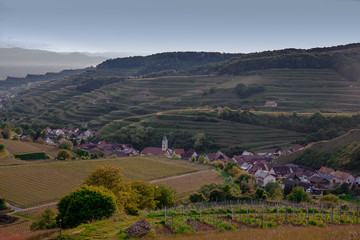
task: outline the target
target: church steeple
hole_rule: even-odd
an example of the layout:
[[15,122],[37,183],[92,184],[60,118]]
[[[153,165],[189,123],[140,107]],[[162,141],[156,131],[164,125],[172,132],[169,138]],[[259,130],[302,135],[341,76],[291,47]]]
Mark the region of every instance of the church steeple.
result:
[[168,141],[165,135],[164,136],[162,140],[162,150],[165,151],[168,149]]

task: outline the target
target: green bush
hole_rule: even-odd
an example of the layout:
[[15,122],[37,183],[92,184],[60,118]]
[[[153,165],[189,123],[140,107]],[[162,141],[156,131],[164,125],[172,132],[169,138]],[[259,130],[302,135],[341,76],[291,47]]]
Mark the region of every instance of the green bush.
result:
[[174,234],[186,234],[195,232],[195,230],[193,229],[188,225],[182,221],[174,221],[173,225],[174,229]]
[[65,149],[61,149],[63,150],[59,150],[58,153],[57,158],[60,160],[70,160],[72,159],[72,155],[71,152]]
[[45,154],[47,153],[42,152],[38,153],[34,153],[20,154],[14,155],[14,157],[22,160],[32,160],[45,159],[49,159],[49,156]]
[[5,203],[5,199],[4,198],[0,198],[0,210],[4,210],[8,208],[7,207]]
[[100,187],[84,185],[70,193],[70,194],[62,198],[58,204],[59,213],[57,217],[58,222],[62,219],[62,226],[66,228],[75,227],[81,223],[85,223],[92,220],[96,220],[100,219],[104,217],[110,217],[116,210],[117,203],[116,202],[116,197],[110,190],[105,188],[101,186]]
[[50,229],[55,228],[57,227],[56,218],[55,220],[56,215],[54,211],[50,209],[47,209],[36,219],[37,220],[30,225],[30,230],[32,231]]
[[221,231],[231,231],[236,229],[231,223],[224,221],[220,221],[217,226],[218,230]]

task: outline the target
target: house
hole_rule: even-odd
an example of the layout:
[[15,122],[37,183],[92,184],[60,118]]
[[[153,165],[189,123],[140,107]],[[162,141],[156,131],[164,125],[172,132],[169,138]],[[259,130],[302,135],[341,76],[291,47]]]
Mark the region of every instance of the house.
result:
[[309,180],[310,184],[312,184],[312,185],[317,187],[318,188],[323,188],[328,187],[330,186],[330,182],[325,178],[322,178],[318,176],[312,176]]
[[245,151],[241,154],[245,156],[253,155],[253,153],[248,151]]
[[251,168],[252,168],[253,165],[249,163],[245,162],[241,165],[241,169],[245,171],[247,171]]
[[287,166],[272,166],[271,171],[270,169],[270,174],[277,176],[279,178],[287,178],[292,172],[291,168]]
[[188,160],[192,160],[190,159],[194,157],[195,158],[199,157],[198,156],[198,154],[193,150],[188,150],[185,154],[185,159]]
[[360,188],[360,177],[359,175],[356,179],[356,183]]
[[322,167],[316,172],[319,174],[329,174],[334,175],[335,172],[332,168]]
[[294,147],[293,145],[293,151],[299,151],[304,149],[304,146],[299,145],[295,145]]
[[276,107],[279,105],[274,101],[266,101],[264,105],[264,107]]
[[176,155],[181,159],[183,159],[185,156],[185,150],[183,149],[174,149],[174,154]]
[[156,156],[165,155],[169,157],[171,157],[173,152],[169,149],[163,150],[162,148],[154,147],[148,147],[146,148],[140,152],[140,154],[141,156],[154,155]]
[[276,178],[272,175],[267,172],[261,171],[260,171],[256,173],[255,177],[257,181],[259,186],[264,187],[270,182],[276,182]]
[[300,182],[298,185],[298,187],[302,187],[303,188],[305,192],[310,193],[312,193],[313,192],[312,187],[313,186],[309,183]]
[[215,153],[210,153],[206,154],[205,158],[209,159],[210,162],[217,161],[219,160],[225,162],[225,163],[229,162],[230,159],[223,153],[219,151]]
[[344,172],[340,171],[336,171],[333,176],[333,183],[337,183],[341,184],[345,182],[349,184],[350,188],[351,188],[355,181],[355,179],[351,174]]

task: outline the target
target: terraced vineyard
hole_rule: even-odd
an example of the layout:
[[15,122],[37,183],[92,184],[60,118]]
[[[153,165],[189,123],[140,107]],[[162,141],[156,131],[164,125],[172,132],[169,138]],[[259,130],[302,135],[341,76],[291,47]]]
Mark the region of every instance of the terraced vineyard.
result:
[[199,169],[193,164],[182,163],[178,161],[164,160],[155,158],[137,157],[132,158],[126,158],[106,160],[94,160],[67,162],[58,162],[38,164],[11,166],[0,166],[0,192],[9,202],[18,206],[25,207],[34,206],[56,201],[80,185],[81,183],[91,171],[97,167],[104,165],[110,165],[120,167],[124,169],[124,175],[130,179],[147,180],[166,177],[196,171]]
[[304,134],[286,130],[276,129],[253,125],[217,119],[215,111],[208,109],[189,109],[187,110],[176,110],[164,112],[157,114],[149,115],[136,118],[125,119],[120,121],[115,121],[107,125],[99,131],[98,136],[106,139],[110,139],[117,134],[121,127],[128,126],[140,126],[151,127],[165,134],[176,130],[187,131],[194,134],[199,133],[204,133],[210,136],[219,144],[224,147],[237,145],[247,149],[256,149],[261,148],[259,151],[274,149],[278,146],[289,143],[295,140],[304,138]]
[[[219,76],[215,75],[197,76],[179,76],[148,78],[130,78],[100,87],[89,92],[84,92],[77,90],[78,83],[91,77],[102,79],[108,77],[119,77],[117,73],[104,69],[97,69],[92,72],[88,72],[57,81],[44,84],[33,90],[26,92],[11,101],[10,108],[15,111],[20,112],[42,121],[80,126],[80,124],[90,122],[89,127],[98,128],[109,122],[131,116],[141,115],[175,109],[182,109],[191,107],[220,106],[227,106],[234,109],[238,108],[247,109],[253,107],[261,110],[282,111],[313,112],[319,110],[335,112],[355,112],[360,110],[360,85],[356,82],[349,82],[332,69],[290,69],[266,70],[250,72],[245,76]],[[255,83],[264,85],[267,90],[262,93],[256,94],[244,99],[239,98],[233,89],[238,83],[250,84]],[[278,102],[278,108],[265,108],[264,103],[269,100]]]

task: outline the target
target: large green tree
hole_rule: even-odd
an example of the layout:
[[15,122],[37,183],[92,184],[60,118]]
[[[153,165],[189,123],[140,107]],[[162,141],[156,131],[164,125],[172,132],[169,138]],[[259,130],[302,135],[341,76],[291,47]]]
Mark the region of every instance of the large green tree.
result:
[[70,194],[62,198],[58,204],[58,210],[59,212],[57,218],[58,223],[61,220],[62,227],[68,228],[77,226],[82,223],[85,223],[92,220],[102,219],[104,217],[109,217],[115,212],[117,208],[116,197],[109,189],[102,187],[84,185],[70,193]]

